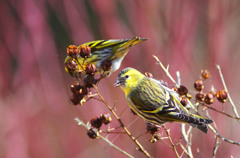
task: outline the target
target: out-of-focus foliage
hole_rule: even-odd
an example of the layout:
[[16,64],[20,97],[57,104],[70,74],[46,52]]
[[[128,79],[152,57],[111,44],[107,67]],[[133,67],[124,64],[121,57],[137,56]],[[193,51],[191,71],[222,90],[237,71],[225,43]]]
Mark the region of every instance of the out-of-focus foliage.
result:
[[[152,54],[157,55],[166,65],[170,64],[170,71],[173,75],[178,69],[181,74],[182,83],[194,90],[192,83],[199,78],[201,68],[211,71],[210,84],[204,87],[210,91],[212,83],[218,91],[223,88],[214,64],[220,64],[229,90],[235,102],[239,105],[239,88],[240,76],[237,69],[240,65],[240,31],[240,2],[236,0],[229,1],[221,0],[188,0],[184,1],[164,0],[139,1],[119,0],[40,0],[1,0],[0,5],[0,115],[0,157],[11,158],[43,157],[47,158],[82,157],[101,157],[122,157],[121,153],[111,148],[107,144],[97,140],[90,140],[82,128],[78,127],[73,120],[76,116],[87,122],[94,116],[107,111],[106,107],[94,100],[81,107],[72,106],[69,100],[70,92],[69,86],[74,82],[64,71],[64,62],[66,47],[71,44],[77,45],[90,41],[100,39],[120,39],[138,36],[150,39],[142,44],[132,48],[122,63],[120,70],[101,82],[100,87],[108,102],[113,104],[117,100],[117,112],[122,113],[122,120],[130,124],[136,117],[127,109],[127,103],[123,100],[124,96],[121,91],[112,86],[117,77],[118,72],[125,67],[130,66],[142,71],[147,71],[153,73],[155,77],[169,81],[166,76],[155,62]],[[239,123],[224,116],[210,111],[215,121],[218,125],[219,131],[225,137],[238,139]],[[210,132],[206,135],[194,129],[193,136],[193,149],[199,148],[202,158],[211,156],[214,139],[210,139],[215,136]],[[152,144],[148,141],[149,137],[147,135],[138,139],[154,157],[171,157],[175,154],[163,143]],[[135,149],[135,145],[124,135],[111,135],[110,137],[124,150],[137,157],[144,156]],[[239,153],[239,147],[231,144],[221,143],[216,157],[237,157]],[[139,118],[129,129],[135,135],[139,135],[145,132],[145,123]],[[171,128],[173,137],[180,137],[180,124],[173,124]],[[231,113],[231,109],[226,101],[225,106],[225,111]],[[221,108],[222,103],[214,103],[215,108]],[[197,156],[196,149],[192,153]]]

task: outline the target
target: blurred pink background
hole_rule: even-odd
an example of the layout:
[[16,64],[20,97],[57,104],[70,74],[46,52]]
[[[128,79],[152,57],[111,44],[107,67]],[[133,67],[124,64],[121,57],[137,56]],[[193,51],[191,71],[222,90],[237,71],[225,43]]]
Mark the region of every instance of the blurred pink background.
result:
[[[119,71],[124,68],[130,66],[144,72],[151,72],[155,78],[165,80],[172,84],[155,60],[151,55],[155,54],[165,65],[170,64],[170,71],[175,78],[175,72],[179,70],[181,74],[182,84],[188,87],[191,94],[195,94],[193,84],[200,76],[201,69],[208,69],[212,74],[205,87],[205,91],[210,91],[212,84],[218,90],[223,89],[215,64],[219,64],[222,69],[229,91],[239,111],[240,73],[239,75],[240,60],[240,2],[236,0],[229,1],[221,0],[187,0],[183,1],[165,0],[132,1],[122,0],[40,0],[1,0],[0,5],[0,115],[0,157],[7,158],[52,158],[109,157],[124,157],[121,153],[112,148],[100,139],[95,140],[89,139],[84,128],[77,125],[73,118],[78,117],[87,123],[91,118],[109,110],[101,103],[93,100],[81,106],[73,106],[69,100],[70,92],[70,86],[75,81],[64,70],[64,60],[66,47],[71,44],[78,45],[92,40],[103,39],[120,39],[138,36],[150,39],[131,49],[118,71],[100,83],[100,87],[104,96],[112,106],[117,99],[117,114],[123,113],[122,118],[135,137],[145,132],[145,122],[139,118],[133,125],[129,125],[137,116],[132,115],[125,101],[123,92],[118,88],[112,87]],[[214,135],[211,130],[207,135],[196,129],[193,129],[193,155],[198,158],[197,147],[202,157],[211,157],[214,143]],[[217,113],[209,110],[218,127],[221,134],[225,137],[239,142],[239,122]],[[153,144],[149,142],[150,135],[144,135],[138,139],[148,152],[154,157],[175,157],[174,153],[164,143],[160,142]],[[142,153],[135,150],[136,146],[126,135],[112,135],[108,138],[124,150],[136,157],[145,157]],[[220,141],[221,143],[217,154],[218,158],[231,157],[239,157],[239,146]],[[180,124],[173,124],[171,130],[172,137],[175,142],[180,139]],[[227,101],[225,105],[225,112],[232,114],[230,105]],[[216,101],[213,106],[221,110],[222,105]],[[120,125],[114,120],[112,127]]]

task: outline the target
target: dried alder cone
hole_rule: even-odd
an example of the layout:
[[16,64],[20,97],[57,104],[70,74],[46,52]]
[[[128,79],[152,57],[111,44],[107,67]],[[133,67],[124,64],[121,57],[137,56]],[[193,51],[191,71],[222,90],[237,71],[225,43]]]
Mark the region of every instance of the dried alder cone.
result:
[[211,104],[214,102],[214,95],[210,92],[206,94],[204,101],[205,103],[210,105]]
[[90,128],[87,132],[87,135],[90,136],[88,137],[93,139],[97,138],[98,134],[98,129],[94,128]]
[[156,134],[160,129],[161,128],[157,125],[152,123],[146,123],[147,126],[146,129],[149,134]]
[[195,97],[197,101],[204,101],[205,95],[203,92],[198,92]]
[[90,121],[91,125],[94,127],[98,128],[99,129],[102,125],[102,120],[101,119],[97,117],[93,117]]
[[104,123],[106,125],[110,123],[111,123],[112,119],[111,115],[108,113],[103,113],[105,114],[101,114],[100,118],[103,124]]
[[197,80],[196,82],[195,80],[194,87],[197,91],[202,91],[204,87],[203,82],[202,80]]
[[79,53],[81,57],[85,58],[89,58],[91,55],[91,48],[87,45],[81,45],[79,49]]
[[101,117],[94,116],[96,117],[94,117],[90,120],[90,124],[91,126],[87,133],[89,137],[95,139],[97,136],[100,129],[102,125],[103,124],[107,125],[107,124],[111,123],[112,119],[111,115],[108,113],[104,113],[99,116]]
[[78,53],[78,49],[77,46],[73,45],[69,45],[67,48],[67,52],[66,50],[67,55],[73,57],[73,58],[77,57]]
[[79,84],[74,84],[73,86],[72,84],[70,88],[72,92],[72,95],[70,99],[73,104],[76,105],[80,104],[81,100],[85,97],[84,96],[88,94],[88,90],[87,90],[86,86],[83,86]]
[[210,74],[208,71],[209,70],[201,70],[202,76],[204,80],[205,78],[205,80],[209,78]]
[[227,92],[225,90],[221,90],[217,92],[216,95],[216,96],[218,100],[219,101],[223,103],[226,102],[226,101],[228,97]]
[[188,94],[188,90],[185,86],[181,85],[179,86],[181,87],[177,88],[177,92],[181,95],[187,95]]
[[112,66],[112,62],[110,60],[106,60],[101,63],[101,67],[103,71],[107,71],[111,70]]
[[91,75],[91,76],[95,74],[96,70],[96,66],[93,64],[88,64],[85,69],[85,71],[87,75]]
[[180,102],[183,106],[187,106],[188,102],[188,99],[185,97],[180,97]]

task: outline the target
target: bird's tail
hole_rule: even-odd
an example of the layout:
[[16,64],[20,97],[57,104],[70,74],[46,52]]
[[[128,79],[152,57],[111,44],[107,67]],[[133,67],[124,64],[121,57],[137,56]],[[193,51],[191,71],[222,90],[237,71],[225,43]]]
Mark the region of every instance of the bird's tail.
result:
[[124,51],[122,50],[128,49],[133,46],[135,46],[135,45],[144,41],[147,40],[146,38],[134,37],[131,39],[130,39],[126,42],[122,44],[120,50],[118,51]]
[[213,121],[210,119],[205,118],[194,114],[191,114],[189,118],[188,122],[191,126],[196,127],[205,133],[207,133],[208,130],[207,125],[208,124],[212,123]]

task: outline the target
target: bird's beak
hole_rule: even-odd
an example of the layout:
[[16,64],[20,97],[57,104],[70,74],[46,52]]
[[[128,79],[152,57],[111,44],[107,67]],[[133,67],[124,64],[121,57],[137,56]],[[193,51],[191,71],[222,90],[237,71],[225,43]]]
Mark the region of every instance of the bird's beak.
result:
[[117,80],[114,84],[115,87],[118,87],[122,85],[124,83],[120,80]]

